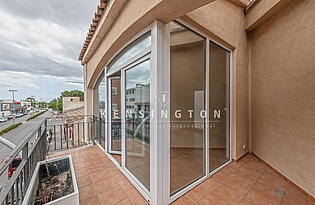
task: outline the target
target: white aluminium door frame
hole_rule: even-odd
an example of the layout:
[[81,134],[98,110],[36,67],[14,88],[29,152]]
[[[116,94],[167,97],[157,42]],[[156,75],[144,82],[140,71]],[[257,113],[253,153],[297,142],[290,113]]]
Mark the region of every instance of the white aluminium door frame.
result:
[[[125,97],[126,79],[126,71],[133,68],[138,65],[146,61],[146,60],[150,60],[150,53],[148,50],[145,55],[135,61],[126,67],[122,69],[122,74],[123,78],[122,79],[122,83],[123,91],[121,95],[122,97],[122,104],[124,104],[122,107],[124,111],[124,115],[122,117],[122,121],[125,122],[126,122],[126,115],[125,110],[126,112],[126,107],[125,103],[126,101]],[[141,152],[127,152],[128,155],[141,157],[145,157],[145,146],[146,146],[144,138],[140,141],[138,142],[141,143]],[[125,130],[126,130],[125,124],[124,122],[124,127],[121,129],[125,131],[124,132],[123,138],[126,139],[126,134]],[[124,145],[125,143],[124,148],[126,144],[126,141],[125,140]]]
[[[108,145],[109,147],[108,152],[112,154],[120,154],[123,152],[119,151],[112,150],[112,122],[111,124],[112,118],[111,114],[112,112],[112,105],[111,107],[112,101],[112,80],[115,79],[120,79],[122,78],[118,76],[115,76],[111,77],[107,77],[108,79],[108,113]],[[121,109],[122,111],[122,106]]]
[[[223,46],[222,47],[230,52],[229,85],[229,132],[229,160],[211,172],[209,169],[209,142],[210,130],[208,125],[209,121],[209,68],[210,40],[221,46],[218,42],[201,32],[192,25],[182,20],[177,21],[206,39],[205,64],[205,106],[207,113],[204,135],[204,147],[205,158],[204,156],[205,175],[175,193],[171,196],[170,189],[170,119],[159,116],[162,110],[166,110],[170,114],[170,104],[162,105],[159,101],[159,94],[167,92],[170,93],[170,24],[165,24],[156,20],[136,37],[146,32],[151,29],[151,47],[143,51],[139,54],[131,59],[127,62],[109,73],[105,73],[107,89],[107,117],[108,121],[107,134],[110,137],[111,131],[111,80],[110,76],[115,72],[121,72],[121,105],[122,139],[121,148],[122,160],[121,167],[116,164],[119,168],[144,197],[152,204],[157,205],[162,205],[170,203],[198,185],[230,162],[232,158],[231,151],[232,109],[231,110],[232,100],[232,50]],[[125,127],[126,115],[125,111],[126,107],[125,100],[125,71],[143,62],[150,59],[150,154],[150,191],[146,189],[142,183],[126,168],[126,160],[125,156],[126,148],[126,134]],[[112,143],[109,137],[106,138],[108,144]],[[155,112],[152,117],[151,112]]]

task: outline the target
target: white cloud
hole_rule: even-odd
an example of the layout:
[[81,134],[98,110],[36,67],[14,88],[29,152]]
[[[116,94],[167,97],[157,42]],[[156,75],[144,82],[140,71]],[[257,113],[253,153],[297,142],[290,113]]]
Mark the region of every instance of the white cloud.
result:
[[[41,19],[26,19],[8,14],[3,11],[0,11],[0,18],[2,22],[2,26],[0,28],[0,39],[7,44],[5,49],[11,46],[11,51],[15,50],[15,56],[10,56],[13,58],[21,56],[20,57],[26,60],[30,60],[34,58],[38,58],[42,57],[62,66],[65,68],[70,67],[78,71],[82,68],[76,57],[80,52],[74,48],[81,44],[85,33],[78,29],[69,29],[52,21],[49,21]],[[44,64],[42,67],[36,68],[44,71],[47,69]],[[32,72],[33,67],[26,68],[27,72]],[[24,62],[15,62],[20,66]],[[0,67],[0,70],[7,69]],[[65,74],[67,74],[67,70],[65,70]],[[1,58],[3,62],[5,59]],[[68,73],[71,75],[74,73]]]
[[1,80],[0,84],[2,88],[8,88],[23,89],[27,88],[36,89],[40,89],[40,88],[37,84],[36,86],[34,79],[33,81],[33,76],[30,75],[32,74],[24,73],[20,73],[19,76],[21,77],[17,78],[17,72],[5,71],[0,71]]
[[65,81],[82,81],[82,67],[77,59],[87,31],[97,6],[100,0],[72,0],[68,1],[60,0],[47,1],[39,0],[11,0],[7,1],[0,1],[0,81],[0,99],[11,97],[7,90],[13,88],[19,90],[18,94],[21,98],[33,95],[39,96],[48,99],[58,96],[63,90],[78,89],[83,89],[83,84],[77,83],[68,83]]

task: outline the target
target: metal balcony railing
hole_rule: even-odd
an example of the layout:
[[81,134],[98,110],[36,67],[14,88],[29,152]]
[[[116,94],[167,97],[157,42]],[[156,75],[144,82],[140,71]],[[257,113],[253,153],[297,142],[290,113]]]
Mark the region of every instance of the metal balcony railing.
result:
[[47,125],[47,153],[50,154],[63,150],[65,150],[91,144],[94,142],[94,138],[98,135],[96,128],[97,120],[93,120],[93,119],[88,122],[67,123],[52,125]]
[[[34,130],[34,131],[27,136],[21,144],[12,151],[0,165],[0,177],[3,187],[0,186],[0,205],[17,204],[22,204],[26,191],[29,186],[30,181],[33,175],[36,165],[40,161],[45,160],[47,155],[52,154],[56,152],[74,148],[90,144],[95,144],[95,139],[101,144],[103,135],[101,127],[106,124],[94,117],[89,117],[89,120],[84,122],[58,124],[54,125],[47,125],[47,119],[43,120]],[[19,158],[19,164],[10,178],[8,175],[8,170],[16,158]]]
[[[44,160],[46,157],[46,139],[47,119],[46,119],[40,123],[37,128],[26,137],[23,142],[10,153],[0,165],[0,172],[1,180],[6,185],[0,188],[0,205],[7,204],[22,204],[25,194],[37,163],[38,162]],[[12,162],[18,158],[19,160],[19,164],[11,177],[7,173],[10,166],[12,167]]]

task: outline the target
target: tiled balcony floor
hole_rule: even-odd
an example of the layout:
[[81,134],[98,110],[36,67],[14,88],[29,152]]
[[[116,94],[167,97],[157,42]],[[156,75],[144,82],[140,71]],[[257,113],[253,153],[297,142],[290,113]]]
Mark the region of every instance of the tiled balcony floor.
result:
[[[250,155],[246,155],[239,163],[234,162],[230,164],[174,202],[173,205],[182,204],[196,204],[233,205],[235,204],[244,205],[315,205],[315,203],[308,199],[256,158]],[[144,199],[111,161],[97,146],[88,146],[49,156],[51,158],[68,154],[72,155],[79,190],[80,204],[134,204],[139,205],[148,203]],[[274,191],[279,190],[285,192],[284,196]]]

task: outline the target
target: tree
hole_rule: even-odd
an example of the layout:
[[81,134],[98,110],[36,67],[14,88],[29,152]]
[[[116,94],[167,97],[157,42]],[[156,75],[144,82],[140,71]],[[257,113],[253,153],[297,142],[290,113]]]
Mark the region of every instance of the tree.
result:
[[30,102],[31,102],[31,106],[34,106],[35,104],[35,98],[33,97],[27,97],[25,100],[25,101]]
[[65,91],[61,93],[61,96],[64,97],[80,97],[80,101],[84,101],[84,92],[79,90],[73,90],[69,91]]

